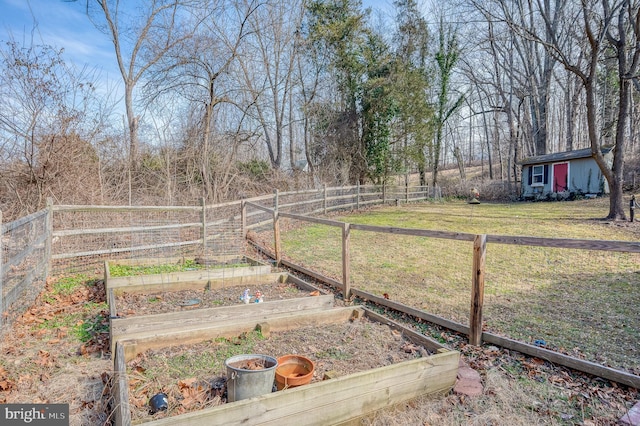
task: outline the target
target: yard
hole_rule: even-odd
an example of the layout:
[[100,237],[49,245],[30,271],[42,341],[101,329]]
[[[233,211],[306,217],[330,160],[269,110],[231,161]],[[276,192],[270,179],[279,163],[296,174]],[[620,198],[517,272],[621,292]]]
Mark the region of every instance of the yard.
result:
[[[600,255],[578,250],[560,251],[523,247],[490,245],[487,253],[486,328],[527,342],[542,341],[549,347],[639,374],[638,333],[640,327],[638,282],[640,278],[638,257],[608,252]],[[13,332],[3,341],[0,365],[0,402],[70,402],[71,425],[108,424],[111,361],[107,336],[108,314],[101,279],[89,276],[53,277],[33,307],[15,324]],[[467,345],[463,336],[407,318],[395,318],[461,351],[466,362],[481,373],[485,389],[483,395],[474,399],[454,394],[417,400],[412,403],[390,409],[363,420],[363,424],[393,425],[418,424],[495,424],[506,425],[555,424],[596,425],[613,424],[639,399],[638,391],[551,365],[541,360],[487,345],[478,348]],[[463,323],[467,321],[469,306],[471,247],[466,242],[354,232],[351,250],[353,286]],[[638,241],[640,234],[639,224],[605,222],[596,219],[606,214],[606,200],[586,200],[573,202],[469,205],[463,202],[429,203],[379,209],[339,217],[347,222],[475,233]],[[300,223],[283,226],[283,251],[286,258],[340,279],[340,241],[334,230],[320,225],[300,227]]]

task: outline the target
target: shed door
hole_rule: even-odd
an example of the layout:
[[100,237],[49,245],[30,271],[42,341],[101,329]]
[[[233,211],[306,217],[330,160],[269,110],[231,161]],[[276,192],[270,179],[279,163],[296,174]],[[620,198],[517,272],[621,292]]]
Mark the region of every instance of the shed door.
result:
[[559,163],[553,165],[553,192],[560,192],[568,190],[568,163]]

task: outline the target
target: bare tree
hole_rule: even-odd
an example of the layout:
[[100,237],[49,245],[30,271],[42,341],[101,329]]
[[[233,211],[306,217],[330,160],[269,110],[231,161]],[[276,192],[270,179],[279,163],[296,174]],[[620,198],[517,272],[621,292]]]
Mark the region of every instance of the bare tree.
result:
[[[207,16],[199,26],[197,31],[187,42],[179,44],[165,54],[150,70],[150,78],[144,87],[147,103],[156,102],[163,98],[173,102],[177,99],[184,100],[193,113],[199,115],[197,142],[194,159],[198,167],[197,181],[201,182],[202,192],[201,196],[208,200],[216,201],[219,197],[215,176],[222,176],[222,183],[226,182],[233,161],[216,161],[213,144],[217,130],[220,134],[222,129],[216,129],[215,111],[223,104],[230,104],[243,111],[248,107],[240,103],[233,94],[235,85],[230,76],[232,66],[237,57],[241,43],[248,33],[248,19],[260,5],[259,1],[244,2],[210,0],[194,11],[200,21],[202,16]],[[217,162],[217,167],[212,167],[212,162]]]
[[[249,22],[251,33],[250,42],[243,45],[242,52],[239,56],[244,83],[254,101],[255,117],[260,124],[264,140],[272,167],[278,170],[282,165],[286,129],[295,124],[289,120],[294,116],[289,110],[291,97],[295,82],[296,56],[299,52],[297,47],[299,31],[304,12],[304,1],[293,2],[278,0],[266,4],[250,16]],[[293,144],[293,140],[288,141]]]
[[[584,38],[586,42],[579,53],[565,50],[561,40],[561,35],[553,29],[548,15],[541,11],[548,33],[551,35],[550,41],[542,44],[569,71],[576,75],[581,81],[585,91],[588,132],[592,155],[607,181],[610,189],[610,204],[607,219],[626,219],[623,200],[623,170],[631,89],[631,82],[636,76],[640,60],[640,4],[634,0],[584,0],[577,8],[573,9],[578,20],[574,21],[577,27],[571,36]],[[617,74],[618,92],[617,118],[614,157],[612,164],[608,164],[603,156],[601,138],[598,132],[597,121],[598,104],[596,99],[598,74],[603,55],[607,48],[612,48],[615,53],[618,66]],[[523,35],[536,41],[542,43],[535,33],[524,32]],[[585,64],[580,60],[580,56],[586,57]]]
[[140,117],[134,110],[134,89],[150,67],[157,63],[164,55],[191,35],[190,31],[180,31],[181,8],[188,0],[146,0],[137,9],[119,0],[86,0],[86,9],[88,15],[96,27],[111,39],[118,67],[124,83],[124,96],[129,142],[129,154],[131,165],[136,169],[139,158],[139,134]]
[[98,154],[90,143],[101,125],[103,118],[96,102],[94,76],[85,70],[77,71],[67,66],[62,57],[62,52],[51,47],[31,44],[24,46],[10,40],[0,52],[0,96],[4,100],[0,105],[0,195],[3,211],[7,216],[28,214],[44,206],[46,198],[50,197],[67,202],[94,202],[100,199],[100,175]]

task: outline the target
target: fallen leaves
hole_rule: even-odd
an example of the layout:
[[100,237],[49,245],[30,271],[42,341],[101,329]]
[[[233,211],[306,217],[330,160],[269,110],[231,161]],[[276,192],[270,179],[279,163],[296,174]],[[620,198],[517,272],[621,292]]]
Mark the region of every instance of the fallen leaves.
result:
[[40,350],[38,353],[38,358],[33,362],[37,365],[39,365],[43,367],[51,367],[55,365],[55,360],[53,356],[48,351]]
[[[1,365],[0,367],[0,391],[4,392],[8,392],[15,388],[16,384],[14,381],[9,378],[9,374]],[[1,399],[0,402],[4,402]]]
[[198,383],[196,378],[191,378],[179,381],[178,386],[181,393],[182,399],[180,403],[184,408],[189,409],[199,405],[205,404],[208,398],[209,389],[205,388],[202,384]]

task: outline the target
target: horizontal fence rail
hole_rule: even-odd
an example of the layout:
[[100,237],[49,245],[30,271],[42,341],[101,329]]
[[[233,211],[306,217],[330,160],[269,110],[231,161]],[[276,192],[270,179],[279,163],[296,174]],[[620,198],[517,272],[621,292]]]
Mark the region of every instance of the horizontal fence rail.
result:
[[[270,214],[274,215],[274,244],[275,252],[270,254],[279,264],[296,269],[328,284],[341,291],[344,298],[348,300],[354,296],[399,310],[413,316],[468,335],[470,344],[480,345],[483,341],[534,356],[636,388],[640,387],[640,376],[623,369],[623,357],[613,354],[609,354],[610,362],[620,367],[614,368],[586,359],[584,353],[577,357],[555,351],[543,340],[537,339],[535,344],[508,338],[486,330],[493,325],[484,320],[486,281],[487,277],[496,278],[496,274],[508,274],[509,269],[502,271],[495,262],[496,254],[492,257],[488,254],[488,247],[506,249],[510,246],[519,246],[526,250],[546,249],[535,255],[543,254],[545,259],[530,258],[541,273],[557,264],[558,272],[551,271],[546,274],[557,274],[559,279],[571,282],[580,282],[581,277],[566,276],[563,265],[575,261],[598,264],[596,253],[618,253],[624,257],[605,258],[600,261],[604,264],[617,263],[621,272],[635,278],[635,284],[629,283],[637,291],[640,243],[633,241],[624,241],[485,235],[349,223],[328,219],[281,212],[271,208]],[[353,287],[350,250],[354,231],[420,238],[429,238],[467,243],[470,256],[469,273],[467,325],[413,308],[410,300],[400,304],[374,294]],[[337,241],[334,245],[342,248],[331,272],[336,273],[337,264],[343,280],[337,281],[311,270],[319,265],[301,267],[295,263],[296,253],[289,253],[284,261],[279,220],[284,218],[299,222],[341,229],[342,234],[332,234]],[[640,363],[637,354],[626,366],[629,371],[640,371]],[[627,353],[635,353],[634,342],[628,341]],[[454,269],[460,266],[452,259],[448,259],[450,268]],[[560,316],[568,320],[572,317],[570,312],[561,312]],[[514,276],[513,280],[527,282],[530,278]],[[408,239],[405,245],[407,251],[411,251],[411,243]],[[510,259],[509,254],[503,250],[499,255]],[[505,267],[514,266],[513,260],[507,260]],[[591,273],[586,264],[580,272]],[[589,327],[578,320],[577,326]],[[317,250],[328,242],[324,241],[317,246]],[[589,314],[597,316],[596,310],[590,310]],[[545,330],[523,330],[538,333]],[[605,309],[602,315],[612,315]],[[404,288],[399,281],[397,290]],[[268,210],[263,206],[257,208],[263,211]],[[573,291],[568,288],[560,291]]]
[[425,187],[394,189],[385,189],[372,185],[358,185],[349,187],[323,187],[318,189],[290,192],[282,192],[207,206],[203,201],[199,206],[124,206],[54,205],[50,200],[46,209],[2,225],[0,259],[0,332],[4,332],[12,321],[23,312],[42,290],[48,274],[75,273],[101,274],[104,260],[133,259],[157,259],[158,263],[171,259],[201,256],[236,256],[244,251],[246,233],[251,230],[272,229],[274,221],[271,209],[298,214],[319,215],[338,210],[357,209],[370,205],[396,202],[384,194],[405,194],[402,200],[407,202],[424,200],[428,191]]
[[[467,335],[471,344],[492,343],[637,387],[640,383],[639,376],[543,347],[533,345],[523,336],[503,337],[505,331],[486,317],[499,309],[507,308],[511,291],[538,293],[537,280],[544,280],[548,294],[555,298],[556,275],[563,280],[563,292],[580,283],[581,276],[565,276],[562,267],[571,259],[583,263],[583,274],[593,274],[592,263],[612,264],[623,271],[614,273],[633,277],[637,275],[640,247],[638,242],[489,235],[351,223],[320,217],[337,211],[356,210],[375,205],[416,202],[434,198],[440,191],[436,188],[420,187],[358,185],[290,192],[283,192],[214,205],[182,206],[74,206],[49,204],[45,210],[2,225],[0,260],[0,299],[2,332],[31,303],[43,288],[49,274],[76,273],[101,274],[105,260],[135,259],[152,259],[160,263],[167,259],[238,255],[243,253],[246,240],[252,232],[267,235],[268,246],[262,248],[281,265],[296,268],[337,288],[347,300],[354,296],[381,304]],[[417,263],[442,262],[457,273],[446,290],[464,292],[463,312],[458,312],[451,299],[446,306],[439,306],[429,299],[431,304],[425,307],[420,295],[404,300],[392,301],[362,286],[362,277],[354,276],[352,252],[363,234],[383,235],[371,250],[382,252],[385,239],[406,239],[409,250],[414,241],[437,240],[432,258],[413,260]],[[330,229],[335,239],[335,247],[328,247],[336,257],[330,278],[310,266],[299,267],[283,249],[283,234],[289,232],[291,222],[296,226],[305,223]],[[527,274],[515,275],[510,271],[514,263],[510,256],[514,250],[522,251],[520,262],[531,262]],[[506,277],[517,284],[514,288],[496,289],[491,285],[497,278]],[[377,281],[382,265],[376,270],[368,271],[368,284]],[[450,252],[442,251],[445,244],[453,245]],[[435,274],[430,280],[449,280]],[[640,372],[640,365],[632,365],[633,372]],[[446,318],[447,309],[456,314]],[[538,309],[532,302],[531,315]]]

